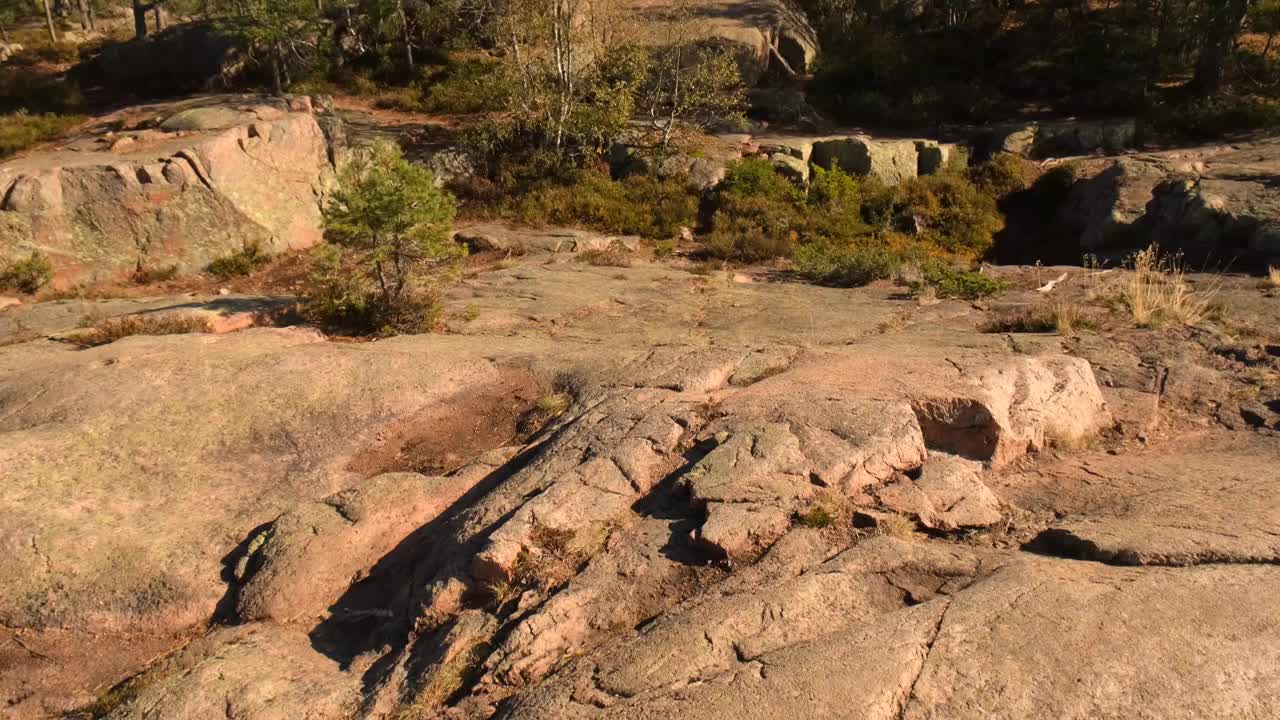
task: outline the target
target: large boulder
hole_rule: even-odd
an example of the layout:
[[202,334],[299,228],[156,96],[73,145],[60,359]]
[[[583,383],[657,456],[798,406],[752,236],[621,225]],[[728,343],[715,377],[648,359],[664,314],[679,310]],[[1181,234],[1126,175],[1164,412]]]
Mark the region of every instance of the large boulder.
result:
[[0,165],[0,259],[12,258],[37,248],[52,258],[60,284],[111,277],[143,267],[175,266],[180,270],[198,270],[216,258],[253,242],[268,252],[311,246],[322,238],[321,206],[335,179],[328,143],[306,98],[290,100],[236,97],[207,99],[160,108],[154,121],[158,127],[77,140],[56,148],[19,157]]
[[1266,262],[1280,256],[1280,203],[1272,186],[1280,165],[1280,140],[1273,138],[1227,147],[1209,147],[1129,156],[1085,163],[1086,176],[1076,182],[1057,214],[1058,226],[1077,239],[1084,250],[1139,246],[1154,242],[1199,257],[1240,257]]

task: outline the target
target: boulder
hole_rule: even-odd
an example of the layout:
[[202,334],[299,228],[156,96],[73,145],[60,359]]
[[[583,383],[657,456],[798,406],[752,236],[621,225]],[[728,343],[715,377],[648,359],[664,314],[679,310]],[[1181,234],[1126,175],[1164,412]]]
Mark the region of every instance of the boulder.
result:
[[55,285],[122,276],[140,267],[177,266],[180,271],[200,270],[214,259],[252,243],[272,252],[311,246],[322,238],[321,206],[335,179],[328,141],[306,103],[252,98],[211,98],[176,106],[160,116],[159,131],[150,130],[98,140],[92,149],[54,149],[17,158],[0,165],[0,259],[11,258],[37,248],[49,255],[57,272]]
[[358,486],[285,513],[250,541],[249,552],[238,561],[236,578],[244,582],[237,599],[237,613],[242,621],[271,620],[282,623],[319,617],[352,584],[366,574],[408,536],[438,516],[478,481],[481,477],[426,477],[416,473],[389,473],[366,480]]
[[810,168],[808,163],[790,154],[774,153],[768,157],[777,171],[797,183],[802,184],[807,184],[809,180]]
[[1167,249],[1179,249],[1194,257],[1235,257],[1264,264],[1280,254],[1280,202],[1272,189],[1274,174],[1280,171],[1280,140],[1269,138],[1227,147],[1212,147],[1129,156],[1093,164],[1084,178],[1076,182],[1057,214],[1058,223],[1087,250],[1144,246],[1154,241]]
[[1035,159],[1099,153],[1114,154],[1136,145],[1136,121],[1130,118],[1094,121],[1066,120],[997,125],[982,129],[975,142],[982,155],[1004,152]]
[[436,187],[443,187],[449,182],[469,178],[475,174],[476,170],[474,162],[468,153],[461,149],[455,148],[447,148],[433,154],[427,162],[427,167],[431,170]]
[[918,176],[919,154],[914,140],[874,140],[868,137],[851,136],[814,141],[810,161],[826,170],[838,165],[845,172],[856,175],[872,175],[890,185]]

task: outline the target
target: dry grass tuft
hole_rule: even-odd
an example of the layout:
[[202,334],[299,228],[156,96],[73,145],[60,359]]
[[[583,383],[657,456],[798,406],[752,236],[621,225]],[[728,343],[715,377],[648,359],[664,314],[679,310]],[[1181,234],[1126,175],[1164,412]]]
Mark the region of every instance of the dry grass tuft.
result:
[[439,664],[430,671],[427,681],[415,696],[413,703],[396,714],[396,720],[415,720],[438,717],[438,708],[443,706],[461,690],[473,683],[477,678],[483,662],[492,650],[486,642],[475,642],[452,657]]
[[884,535],[900,539],[909,539],[914,536],[917,528],[916,522],[904,515],[894,513],[890,513],[877,518],[876,527],[877,534]]
[[1054,328],[1059,335],[1067,336],[1075,334],[1077,330],[1090,329],[1094,324],[1085,313],[1082,307],[1070,301],[1061,300],[1053,303],[1049,308],[1049,312]]
[[1280,267],[1270,266],[1269,265],[1267,273],[1267,282],[1273,287],[1280,287]]
[[85,331],[76,336],[75,340],[84,347],[91,347],[108,344],[126,337],[138,335],[163,335],[201,333],[211,333],[212,329],[207,318],[189,314],[169,313],[150,315],[131,315],[106,319],[95,322]]
[[795,521],[799,525],[810,528],[821,529],[832,527],[846,527],[851,524],[853,509],[848,497],[842,493],[828,489],[818,494],[806,509],[796,514]]
[[1193,288],[1186,277],[1186,267],[1180,255],[1161,255],[1155,244],[1135,254],[1131,260],[1131,271],[1122,291],[1122,298],[1135,324],[1141,327],[1153,327],[1168,322],[1177,322],[1186,325],[1195,325],[1211,313],[1213,301],[1219,289],[1219,283],[1211,283],[1209,287],[1199,290]]
[[632,263],[632,253],[622,242],[614,240],[607,249],[592,249],[581,252],[575,260],[594,266],[609,267],[630,267]]
[[594,547],[585,547],[572,530],[554,528],[535,522],[530,534],[530,545],[521,550],[512,569],[510,583],[518,589],[535,589],[545,593],[561,586],[573,577],[598,547],[598,542],[586,543]]

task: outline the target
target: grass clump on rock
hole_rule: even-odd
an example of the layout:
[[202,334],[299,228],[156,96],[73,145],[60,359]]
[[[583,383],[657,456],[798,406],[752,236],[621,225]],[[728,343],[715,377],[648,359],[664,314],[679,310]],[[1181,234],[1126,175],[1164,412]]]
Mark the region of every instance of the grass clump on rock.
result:
[[266,253],[258,242],[250,241],[237,251],[218,258],[211,262],[206,268],[209,273],[220,279],[227,279],[249,275],[270,261],[270,255]]
[[452,196],[434,186],[431,171],[407,161],[396,146],[384,142],[373,147],[368,157],[349,166],[325,214],[325,235],[328,243],[315,250],[313,269],[302,294],[303,316],[327,329],[358,334],[389,335],[430,331],[440,315],[439,288],[456,277],[466,250],[449,236],[456,206]]
[[122,338],[139,335],[165,335],[203,333],[213,332],[208,318],[186,313],[165,313],[150,315],[132,315],[105,319],[92,323],[86,331],[77,335],[75,339],[82,347],[93,347],[111,343]]
[[14,291],[26,294],[34,294],[52,280],[54,273],[52,264],[48,257],[39,251],[33,251],[25,257],[14,260],[0,270],[0,291]]

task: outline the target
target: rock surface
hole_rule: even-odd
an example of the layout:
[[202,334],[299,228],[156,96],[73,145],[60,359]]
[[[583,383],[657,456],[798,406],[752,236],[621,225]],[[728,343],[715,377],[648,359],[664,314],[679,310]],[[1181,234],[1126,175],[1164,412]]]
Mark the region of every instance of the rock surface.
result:
[[1280,138],[1269,138],[1228,146],[1165,151],[1090,162],[1089,177],[1076,183],[1065,205],[1059,210],[1059,221],[1077,235],[1082,249],[1095,250],[1127,245],[1139,237],[1143,243],[1156,242],[1169,249],[1181,249],[1194,256],[1231,257],[1274,262],[1280,255],[1280,204],[1273,189],[1274,179],[1280,170]]
[[200,270],[212,260],[255,243],[268,252],[311,246],[322,238],[321,206],[334,178],[327,142],[306,98],[290,100],[232,96],[217,96],[150,108],[141,125],[155,124],[150,128],[77,139],[48,150],[40,150],[0,163],[0,260],[10,259],[39,248],[54,262],[56,286],[118,277],[138,269]]
[[[443,334],[365,342],[334,342],[304,328],[126,339],[86,351],[56,339],[95,307],[113,315],[207,302],[202,298],[27,303],[0,311],[0,332],[34,327],[35,339],[0,335],[0,543],[10,561],[0,574],[0,695],[17,719],[85,709],[113,719],[210,717],[687,718],[1271,717],[1280,711],[1276,501],[1269,487],[1280,452],[1270,413],[1271,345],[1280,309],[1254,279],[1229,277],[1220,294],[1265,334],[1229,339],[1209,327],[1138,329],[1112,319],[1081,336],[984,332],[993,305],[1042,302],[1036,268],[1009,272],[1010,295],[982,304],[950,300],[923,306],[882,285],[852,290],[807,286],[748,269],[739,283],[637,258],[629,268],[597,267],[571,257],[508,228],[528,253],[466,279],[446,297]],[[1077,271],[1060,282],[1055,297],[1083,303],[1095,280]]]

